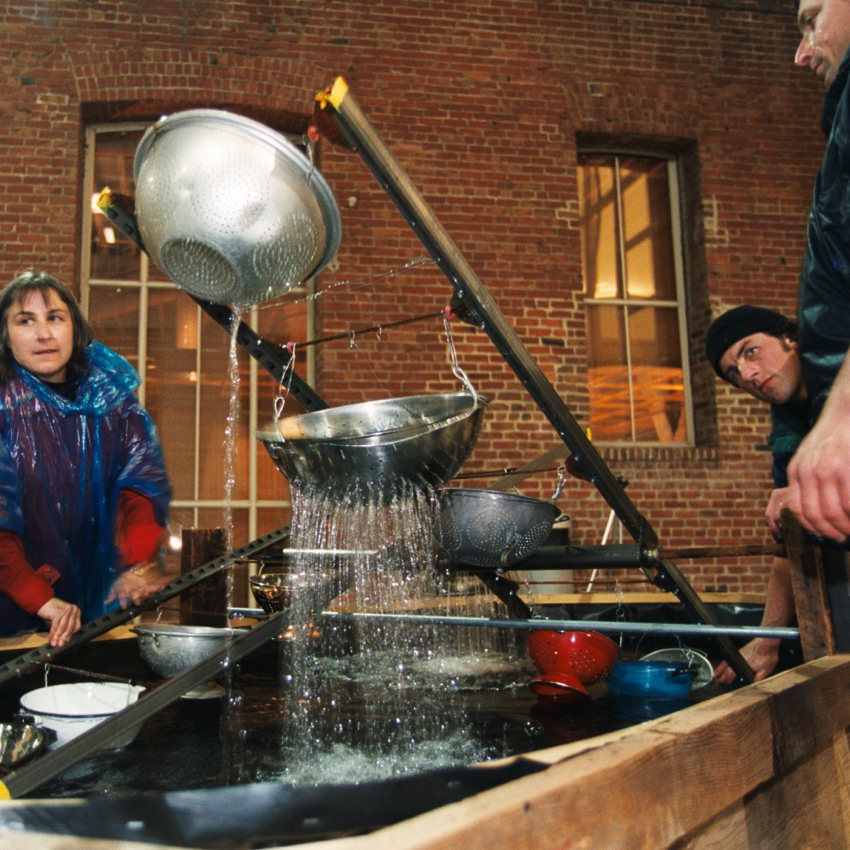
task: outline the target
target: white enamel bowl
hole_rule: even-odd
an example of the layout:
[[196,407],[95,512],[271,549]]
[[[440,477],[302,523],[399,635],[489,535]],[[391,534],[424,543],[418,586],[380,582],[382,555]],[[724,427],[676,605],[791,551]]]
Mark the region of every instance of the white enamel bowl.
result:
[[[29,692],[21,697],[20,704],[25,713],[32,715],[45,727],[54,730],[58,736],[54,746],[60,746],[94,727],[98,724],[136,701],[144,688],[128,684],[99,682],[65,684],[46,687]],[[137,724],[126,729],[124,734],[111,744],[110,748],[120,748],[130,743],[140,731],[142,724]]]

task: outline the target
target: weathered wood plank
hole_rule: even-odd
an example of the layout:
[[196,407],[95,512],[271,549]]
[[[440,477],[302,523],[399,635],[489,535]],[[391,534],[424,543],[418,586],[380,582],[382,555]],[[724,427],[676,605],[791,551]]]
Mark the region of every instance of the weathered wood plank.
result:
[[842,850],[850,845],[850,809],[846,776],[850,775],[850,755],[845,732],[836,736],[835,746],[821,750],[810,759],[803,760],[796,769],[781,780],[767,783],[720,815],[697,834],[692,835],[673,846],[695,850],[748,850],[758,848],[808,848],[812,850]]
[[783,534],[791,568],[790,573],[804,660],[809,661],[837,652],[830,605],[828,600],[821,553],[818,547],[808,544],[805,539],[805,532],[790,512],[786,510],[782,513]]

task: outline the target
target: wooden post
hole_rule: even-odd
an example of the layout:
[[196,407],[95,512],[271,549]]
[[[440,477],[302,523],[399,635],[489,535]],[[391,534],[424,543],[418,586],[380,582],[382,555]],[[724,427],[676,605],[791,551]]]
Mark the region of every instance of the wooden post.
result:
[[828,655],[833,655],[837,652],[836,638],[824,569],[821,546],[807,541],[805,531],[792,514],[787,510],[782,513],[782,527],[789,561],[792,586],[803,654],[806,662]]
[[[180,622],[185,625],[200,625],[220,627],[227,625],[227,571],[221,571],[200,584],[191,588],[180,595]],[[224,555],[227,551],[227,534],[225,529],[184,529],[182,533],[181,574],[186,574],[211,561]]]

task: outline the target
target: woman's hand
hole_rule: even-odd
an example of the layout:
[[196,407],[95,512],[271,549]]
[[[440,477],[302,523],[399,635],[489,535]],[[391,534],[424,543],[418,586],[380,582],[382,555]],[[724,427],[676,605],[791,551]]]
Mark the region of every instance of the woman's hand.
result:
[[37,612],[37,616],[50,623],[49,636],[50,646],[61,647],[81,628],[81,611],[77,606],[54,597],[44,604]]
[[140,605],[149,597],[165,587],[167,582],[156,563],[148,563],[135,566],[120,573],[113,583],[110,592],[105,601],[107,604],[115,600],[119,601],[121,607],[127,607],[131,604]]

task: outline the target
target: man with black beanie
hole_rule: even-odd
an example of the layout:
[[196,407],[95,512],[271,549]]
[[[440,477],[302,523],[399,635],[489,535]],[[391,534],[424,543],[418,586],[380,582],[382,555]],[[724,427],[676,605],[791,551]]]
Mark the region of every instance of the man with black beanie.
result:
[[[787,466],[806,432],[809,420],[806,402],[806,391],[797,345],[795,324],[783,315],[767,308],[742,305],[722,314],[710,325],[705,342],[706,354],[718,376],[759,400],[770,404],[772,429],[768,440],[773,456],[772,472],[775,488],[769,502],[766,517],[773,533],[780,537],[779,515],[788,484]],[[775,558],[768,585],[762,626],[781,627],[789,624],[795,612],[788,559]],[[755,682],[767,678],[779,662],[779,639],[756,638],[741,649],[742,654],[755,672]],[[722,684],[731,684],[735,678],[735,671],[724,662],[716,668],[714,679]]]

